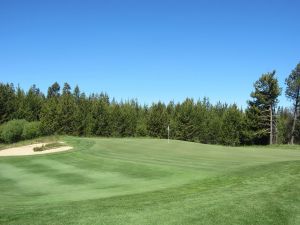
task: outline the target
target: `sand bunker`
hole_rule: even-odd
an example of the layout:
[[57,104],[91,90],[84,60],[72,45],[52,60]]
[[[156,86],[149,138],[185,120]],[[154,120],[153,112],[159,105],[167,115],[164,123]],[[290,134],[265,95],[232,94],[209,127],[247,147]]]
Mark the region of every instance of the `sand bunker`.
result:
[[32,150],[36,147],[40,147],[49,143],[38,143],[40,144],[35,144],[18,147],[8,148],[9,149],[0,150],[0,156],[16,156],[33,155],[44,154],[57,152],[66,151],[72,149],[72,147],[68,146],[64,146],[47,150],[43,151],[38,151],[36,152]]

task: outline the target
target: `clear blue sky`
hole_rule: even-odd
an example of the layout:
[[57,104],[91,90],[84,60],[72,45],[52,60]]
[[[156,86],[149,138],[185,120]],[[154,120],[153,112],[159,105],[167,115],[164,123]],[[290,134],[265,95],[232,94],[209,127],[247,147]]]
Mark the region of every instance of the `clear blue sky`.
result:
[[[284,80],[300,60],[300,19],[299,14],[300,0],[227,0],[200,0],[196,1],[184,0],[139,0],[135,1],[119,0],[92,1],[88,0],[75,1],[53,0],[46,1],[0,0],[0,81],[17,84],[26,89],[32,84],[36,84],[42,91],[46,91],[48,86],[56,81],[62,83],[66,81],[73,87],[77,84],[87,93],[104,91],[117,99],[137,98],[142,104],[160,100],[167,102],[171,100],[181,101],[186,97],[200,98],[207,96],[212,102],[221,101],[245,106],[254,82],[263,73],[276,69],[279,82],[284,88]],[[290,105],[284,97],[280,97],[280,105]]]

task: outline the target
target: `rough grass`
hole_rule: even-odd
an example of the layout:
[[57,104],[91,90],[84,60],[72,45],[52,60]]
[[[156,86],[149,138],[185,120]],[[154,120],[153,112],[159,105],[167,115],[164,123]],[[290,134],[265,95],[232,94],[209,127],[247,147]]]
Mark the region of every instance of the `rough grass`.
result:
[[64,137],[64,141],[68,144],[74,146],[74,151],[55,154],[21,157],[0,158],[0,224],[65,224],[111,224],[115,225],[122,224],[134,225],[161,224],[191,225],[195,224],[248,225],[252,224],[275,225],[300,225],[300,149],[276,146],[272,147],[256,147],[236,148],[206,145],[177,141],[172,141],[169,145],[166,140],[144,139],[116,139],[78,138]]
[[40,147],[35,147],[34,146],[33,151],[44,151],[57,148],[61,147],[66,146],[64,143],[56,142],[52,143],[50,143],[43,145]]

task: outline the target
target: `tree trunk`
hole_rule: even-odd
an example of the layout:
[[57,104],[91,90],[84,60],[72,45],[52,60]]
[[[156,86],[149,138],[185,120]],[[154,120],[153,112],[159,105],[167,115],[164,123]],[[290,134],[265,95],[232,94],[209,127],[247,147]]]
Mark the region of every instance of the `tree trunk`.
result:
[[298,88],[298,92],[296,97],[295,104],[294,115],[292,129],[291,133],[292,131],[291,140],[290,142],[293,146],[294,142],[294,138],[295,134],[294,135],[296,123],[298,115],[298,110],[299,98],[299,94],[300,88]]

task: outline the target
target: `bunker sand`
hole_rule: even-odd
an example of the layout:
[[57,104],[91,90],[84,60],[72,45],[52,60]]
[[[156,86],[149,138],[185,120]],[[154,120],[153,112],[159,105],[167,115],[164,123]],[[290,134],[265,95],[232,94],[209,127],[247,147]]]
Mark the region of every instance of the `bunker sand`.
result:
[[0,156],[18,156],[33,155],[46,154],[50,153],[66,151],[72,149],[72,147],[70,146],[65,146],[57,148],[50,149],[48,150],[34,152],[36,151],[32,150],[36,147],[40,147],[49,143],[37,143],[39,144],[35,144],[18,147],[8,148],[9,149],[0,150]]

